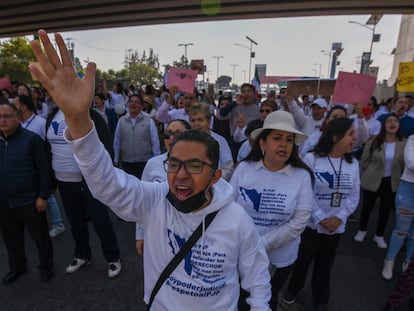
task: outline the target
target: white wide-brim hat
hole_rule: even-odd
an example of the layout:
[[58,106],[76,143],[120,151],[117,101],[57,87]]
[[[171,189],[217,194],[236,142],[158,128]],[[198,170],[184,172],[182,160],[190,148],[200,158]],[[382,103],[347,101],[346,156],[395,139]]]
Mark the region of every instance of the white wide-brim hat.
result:
[[294,128],[295,124],[293,117],[290,113],[283,111],[274,111],[267,116],[264,121],[263,127],[256,129],[250,135],[254,140],[264,129],[279,130],[296,134],[295,135],[295,143],[299,144],[300,143],[307,139],[307,135]]

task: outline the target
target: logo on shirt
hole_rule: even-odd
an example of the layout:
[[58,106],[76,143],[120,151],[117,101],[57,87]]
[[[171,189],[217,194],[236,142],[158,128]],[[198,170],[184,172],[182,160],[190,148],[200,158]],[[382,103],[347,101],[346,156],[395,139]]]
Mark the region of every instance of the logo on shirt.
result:
[[[168,243],[171,248],[174,255],[177,255],[180,250],[186,242],[186,240],[171,232],[171,230],[168,230],[168,237],[169,241]],[[184,258],[184,268],[187,274],[191,275],[192,270],[191,261],[192,251],[190,250]]]
[[262,194],[256,191],[258,190],[254,189],[249,189],[242,187],[240,187],[239,189],[242,197],[246,202],[248,202],[247,198],[248,199],[253,203],[253,209],[258,212],[260,207],[261,198]]
[[321,183],[328,183],[330,189],[333,189],[334,185],[334,175],[329,173],[330,172],[315,172],[315,175]]
[[67,126],[66,122],[63,120],[59,122],[55,121],[53,121],[51,122],[51,126],[55,135],[58,136],[63,136],[63,133]]

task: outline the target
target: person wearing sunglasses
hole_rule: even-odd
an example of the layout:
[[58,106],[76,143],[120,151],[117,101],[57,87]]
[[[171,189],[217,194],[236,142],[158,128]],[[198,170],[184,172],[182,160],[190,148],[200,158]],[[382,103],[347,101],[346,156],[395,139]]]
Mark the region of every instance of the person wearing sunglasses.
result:
[[[167,180],[167,176],[166,172],[164,168],[164,161],[168,158],[168,154],[170,150],[170,146],[175,137],[181,133],[192,128],[186,120],[177,119],[172,121],[168,124],[166,129],[163,134],[166,152],[160,155],[154,157],[149,160],[145,166],[143,172],[141,179],[142,181],[159,182],[163,182]],[[144,242],[142,224],[138,223],[136,225],[136,245],[137,253],[142,256],[143,254],[143,248]]]
[[[198,226],[202,233],[185,257],[161,285],[149,310],[193,310],[196,305],[197,310],[236,311],[240,285],[250,292],[249,304],[254,311],[268,311],[271,293],[267,254],[251,219],[233,199],[231,186],[221,179],[222,171],[218,168],[219,158],[219,144],[206,131],[190,130],[178,135],[171,145],[168,158],[165,162],[167,182],[159,183],[144,182],[112,165],[111,158],[99,140],[94,124],[89,115],[89,108],[93,93],[96,69],[96,64],[88,62],[84,78],[80,79],[74,71],[70,54],[61,35],[54,34],[60,52],[59,56],[45,30],[38,30],[43,49],[37,41],[31,41],[33,51],[42,69],[29,65],[30,70],[55,99],[65,116],[68,127],[63,135],[74,153],[76,161],[94,197],[106,204],[120,217],[127,221],[143,221],[144,235],[148,242],[144,244],[144,301],[149,304],[151,293],[160,275]],[[216,215],[207,229],[202,224]]]

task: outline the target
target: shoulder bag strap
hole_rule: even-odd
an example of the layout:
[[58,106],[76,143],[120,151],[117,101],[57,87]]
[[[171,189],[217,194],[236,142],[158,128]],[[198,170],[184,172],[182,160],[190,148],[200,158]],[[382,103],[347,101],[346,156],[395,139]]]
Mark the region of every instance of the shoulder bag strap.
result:
[[[191,249],[200,237],[202,232],[202,222],[200,224],[190,237],[177,254],[168,264],[164,269],[154,287],[151,294],[147,308],[148,311],[149,311],[156,295],[164,282],[168,277],[175,269]],[[205,219],[205,230],[206,230],[218,212],[219,211],[215,211],[215,212],[208,214]]]

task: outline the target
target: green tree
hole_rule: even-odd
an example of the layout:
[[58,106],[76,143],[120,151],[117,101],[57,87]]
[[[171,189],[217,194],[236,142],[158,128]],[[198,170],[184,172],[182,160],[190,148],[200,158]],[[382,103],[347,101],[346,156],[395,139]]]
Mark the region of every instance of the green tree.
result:
[[142,85],[152,84],[161,77],[159,70],[147,64],[133,64],[130,68],[130,74],[129,79],[137,82]]
[[178,67],[187,68],[189,67],[189,63],[185,56],[183,54],[180,59],[178,61],[174,61],[173,63],[173,67]]
[[11,81],[16,80],[23,83],[28,84],[33,82],[30,72],[28,68],[29,62],[35,61],[35,57],[33,53],[28,40],[23,37],[16,37],[6,41],[0,44],[0,77],[8,76]]
[[116,76],[117,79],[127,80],[137,82],[141,84],[151,84],[155,81],[161,77],[160,64],[158,54],[155,54],[153,49],[151,47],[148,53],[144,50],[140,56],[137,50],[128,49],[123,62],[124,66],[124,69],[118,72]]
[[152,48],[150,48],[149,53],[149,55],[147,59],[147,64],[157,69],[158,71],[160,68],[160,64],[158,54],[155,54]]

